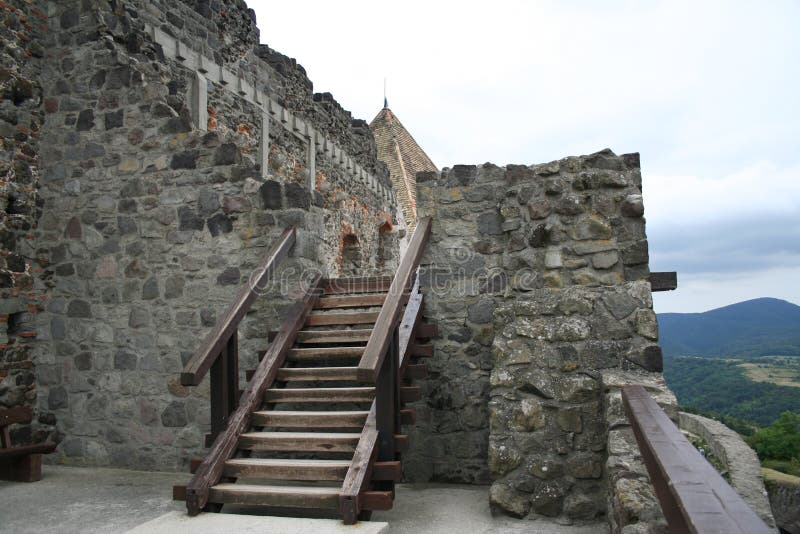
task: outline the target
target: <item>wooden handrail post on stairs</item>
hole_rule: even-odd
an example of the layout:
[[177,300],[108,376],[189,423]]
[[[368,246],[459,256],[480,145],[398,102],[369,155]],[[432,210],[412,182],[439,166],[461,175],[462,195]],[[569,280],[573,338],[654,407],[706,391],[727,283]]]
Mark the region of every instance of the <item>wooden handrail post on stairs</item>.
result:
[[431,217],[424,217],[419,220],[407,250],[401,261],[381,309],[370,337],[358,366],[357,376],[360,381],[376,383],[390,343],[394,336],[394,331],[400,321],[403,301],[403,295],[408,287],[411,276],[417,269],[430,233],[431,225]]
[[198,386],[210,369],[211,440],[224,430],[228,419],[237,407],[239,388],[238,353],[238,327],[265,283],[271,278],[277,267],[288,255],[296,239],[296,231],[294,227],[288,227],[281,235],[269,250],[264,259],[241,288],[225,315],[219,320],[200,345],[185,366],[181,374],[181,384],[187,386]]
[[206,455],[186,488],[186,502],[189,515],[198,515],[208,503],[210,489],[221,480],[225,464],[236,452],[240,436],[249,428],[252,414],[263,403],[266,390],[272,385],[298,332],[321,295],[321,291],[318,286],[321,276],[316,274],[304,296],[292,307],[288,313],[276,336],[258,365],[242,396],[236,409],[229,417],[224,431],[217,436],[208,454]]

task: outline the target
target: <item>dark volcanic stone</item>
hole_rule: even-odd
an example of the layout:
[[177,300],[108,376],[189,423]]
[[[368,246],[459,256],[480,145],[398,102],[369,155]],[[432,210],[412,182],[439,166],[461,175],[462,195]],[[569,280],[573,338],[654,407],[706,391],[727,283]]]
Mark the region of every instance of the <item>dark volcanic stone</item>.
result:
[[285,190],[287,202],[287,207],[294,208],[300,208],[306,210],[310,209],[311,198],[310,197],[310,193],[306,188],[299,184],[294,183],[290,183],[285,186]]
[[117,370],[134,370],[136,369],[138,357],[134,354],[126,351],[118,351],[114,357],[114,368]]
[[124,122],[123,117],[123,110],[121,109],[116,111],[104,114],[105,125],[106,131],[114,128],[122,127]]
[[224,286],[227,285],[238,285],[241,276],[239,268],[234,267],[230,267],[222,272],[217,278],[217,283]]
[[499,235],[503,234],[502,226],[503,218],[500,214],[496,212],[488,212],[480,214],[477,220],[478,232],[482,234],[493,235]]
[[238,147],[235,143],[224,143],[215,151],[214,158],[214,165],[237,165],[241,163],[241,153]]
[[233,229],[232,220],[226,215],[220,213],[206,220],[211,235],[215,237],[221,234],[230,233]]
[[94,127],[94,113],[92,109],[87,109],[80,112],[77,119],[76,126],[77,131],[87,131]]
[[78,299],[70,301],[70,302],[67,308],[67,317],[87,318],[91,318],[91,305],[86,301]]
[[263,201],[265,209],[282,209],[282,204],[281,185],[278,181],[268,180],[261,186],[259,191]]
[[184,403],[180,401],[174,401],[168,405],[161,414],[161,419],[163,427],[185,427],[188,422]]
[[204,225],[203,219],[199,216],[190,208],[186,206],[182,206],[178,208],[179,230],[183,231],[188,230],[202,230]]
[[68,407],[68,395],[66,389],[62,387],[55,387],[51,388],[48,396],[48,409],[53,410]]
[[547,245],[549,241],[549,231],[545,224],[540,224],[534,228],[529,239],[529,243],[532,247],[536,248],[543,247]]
[[171,162],[171,169],[195,169],[199,155],[199,151],[195,150],[189,150],[173,155]]

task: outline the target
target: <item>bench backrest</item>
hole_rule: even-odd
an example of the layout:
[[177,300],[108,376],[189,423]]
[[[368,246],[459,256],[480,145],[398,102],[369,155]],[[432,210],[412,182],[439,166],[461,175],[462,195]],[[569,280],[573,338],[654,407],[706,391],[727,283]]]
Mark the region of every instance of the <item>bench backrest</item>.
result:
[[0,429],[12,424],[19,423],[29,423],[32,419],[32,411],[30,407],[14,407],[16,408],[4,409],[0,409]]

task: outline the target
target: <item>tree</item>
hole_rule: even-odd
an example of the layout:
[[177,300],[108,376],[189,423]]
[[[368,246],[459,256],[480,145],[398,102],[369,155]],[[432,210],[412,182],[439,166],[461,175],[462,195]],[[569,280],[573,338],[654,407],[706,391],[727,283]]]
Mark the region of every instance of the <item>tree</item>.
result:
[[761,429],[748,439],[749,444],[754,448],[762,460],[781,460],[788,461],[800,459],[800,414],[794,414],[790,412],[783,412],[779,418],[769,426]]

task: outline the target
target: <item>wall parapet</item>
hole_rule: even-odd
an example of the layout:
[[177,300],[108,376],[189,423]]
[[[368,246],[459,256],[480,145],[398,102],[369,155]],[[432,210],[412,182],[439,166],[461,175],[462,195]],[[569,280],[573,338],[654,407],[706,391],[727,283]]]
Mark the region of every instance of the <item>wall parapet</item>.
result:
[[715,457],[721,461],[729,476],[731,486],[759,516],[769,527],[775,528],[775,520],[773,516],[764,483],[760,462],[755,452],[744,441],[739,434],[718,421],[694,414],[679,412],[678,417],[678,426],[683,430],[702,438],[709,446]]

